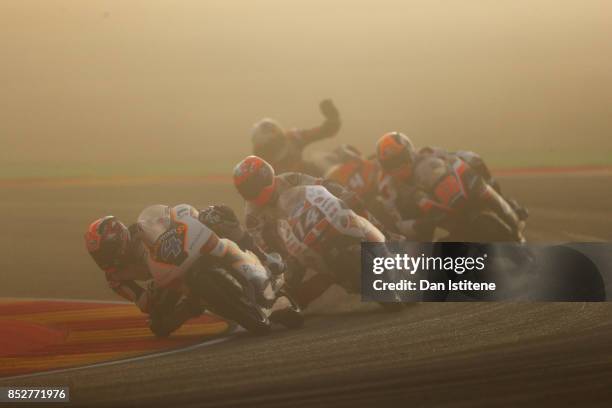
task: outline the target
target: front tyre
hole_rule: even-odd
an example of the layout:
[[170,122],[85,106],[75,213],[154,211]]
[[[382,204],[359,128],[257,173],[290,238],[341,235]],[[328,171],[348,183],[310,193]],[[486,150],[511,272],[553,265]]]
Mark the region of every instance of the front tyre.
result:
[[298,304],[291,296],[281,289],[278,294],[277,300],[273,308],[274,309],[269,319],[274,323],[278,323],[290,329],[297,329],[302,327],[304,323],[304,317]]
[[519,233],[518,233],[498,216],[491,212],[486,211],[480,213],[474,218],[470,224],[469,233],[470,237],[469,241],[480,242],[522,242],[523,240]]
[[[340,257],[341,261],[335,263],[334,267],[339,284],[349,293],[357,294],[361,293],[361,277],[360,273],[361,267],[361,244],[358,244],[347,247]],[[391,312],[395,313],[403,310],[404,306],[402,302],[397,301],[395,302],[377,302],[386,312]]]
[[247,293],[236,279],[222,268],[196,268],[191,270],[188,276],[188,283],[191,289],[207,303],[209,309],[220,316],[234,321],[250,332],[260,335],[267,334],[271,328],[271,324],[266,314]]

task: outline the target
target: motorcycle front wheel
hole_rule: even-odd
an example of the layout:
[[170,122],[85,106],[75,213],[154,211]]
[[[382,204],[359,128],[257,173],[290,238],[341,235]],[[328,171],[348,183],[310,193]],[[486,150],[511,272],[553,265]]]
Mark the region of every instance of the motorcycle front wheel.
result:
[[480,213],[471,220],[468,230],[468,241],[477,242],[521,242],[522,240],[520,236],[508,225],[500,217],[493,213],[486,211]]
[[188,283],[192,291],[202,298],[210,310],[222,317],[234,321],[250,332],[260,335],[267,334],[271,329],[271,323],[267,316],[233,276],[222,268],[202,268],[194,267],[188,275]]

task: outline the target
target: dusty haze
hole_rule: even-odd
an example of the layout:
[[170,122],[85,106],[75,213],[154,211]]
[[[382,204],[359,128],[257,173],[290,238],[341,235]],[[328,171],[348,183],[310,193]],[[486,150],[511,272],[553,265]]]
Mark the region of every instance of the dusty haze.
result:
[[316,125],[320,119],[316,104],[320,98],[332,97],[341,110],[345,124],[337,141],[322,143],[319,150],[348,141],[369,152],[375,139],[386,130],[399,129],[412,136],[417,143],[476,149],[498,164],[602,163],[612,159],[612,3],[605,1],[336,1],[227,1],[201,1],[1,0],[0,5],[0,37],[2,90],[0,94],[0,159],[4,177],[79,174],[140,173],[158,163],[160,172],[224,172],[251,149],[247,132],[254,121],[263,116],[275,117],[288,127]]

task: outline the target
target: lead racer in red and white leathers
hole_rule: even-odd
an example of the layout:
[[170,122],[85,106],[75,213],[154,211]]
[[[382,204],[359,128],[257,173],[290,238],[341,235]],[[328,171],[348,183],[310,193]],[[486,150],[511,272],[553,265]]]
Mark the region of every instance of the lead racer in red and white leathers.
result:
[[[234,184],[246,203],[246,227],[260,247],[283,254],[290,265],[290,281],[293,291],[303,307],[323,292],[331,283],[338,283],[350,291],[357,291],[360,283],[358,274],[359,266],[351,264],[349,268],[345,263],[359,262],[360,242],[385,242],[385,236],[373,223],[353,210],[341,197],[345,196],[357,203],[356,196],[335,183],[297,173],[287,173],[276,176],[271,165],[259,157],[249,156],[239,163],[234,169]],[[306,268],[314,269],[323,280],[314,279],[305,283],[308,288],[304,290],[302,279]],[[361,204],[357,204],[355,210],[367,213]]]
[[[150,254],[151,248],[143,239],[142,229],[135,223],[128,228],[113,216],[105,216],[93,222],[85,235],[85,243],[90,254],[98,266],[104,271],[109,286],[121,297],[136,304],[142,312],[150,315],[149,324],[154,334],[164,338],[190,318],[198,316],[202,311],[201,301],[169,283],[166,274],[157,275],[157,281],[152,272]],[[276,275],[282,273],[284,263],[276,256],[261,254],[268,262],[268,269]],[[234,251],[235,244],[224,238],[220,240],[228,250],[225,255],[233,255],[221,257],[220,261],[240,258],[236,255],[243,251]],[[211,221],[210,217],[203,217],[189,207],[190,216],[197,216],[205,225]],[[243,227],[237,226],[233,229],[240,232]],[[282,313],[276,313],[276,317],[282,317]],[[155,271],[159,264],[153,263]],[[213,206],[209,208],[217,208],[225,206]],[[253,261],[254,264],[259,265],[258,261]],[[216,229],[214,224],[210,229]],[[245,270],[245,265],[239,267]],[[246,267],[249,271],[253,267]]]
[[[510,220],[510,224],[523,223],[528,213],[514,201],[503,197],[500,186],[492,176],[484,161],[475,152],[463,151],[451,153],[439,148],[426,147],[417,151],[408,137],[400,132],[390,132],[385,134],[378,140],[376,148],[377,158],[382,170],[379,186],[379,194],[388,213],[394,220],[399,231],[408,238],[428,241],[432,241],[435,226],[430,217],[426,220],[426,212],[422,204],[425,195],[434,193],[428,189],[438,182],[450,168],[470,169],[467,174],[473,174],[482,181],[480,199],[485,202],[503,218]],[[430,204],[436,200],[429,200]],[[430,186],[424,189],[424,185]]]
[[200,220],[200,213],[192,206],[184,204],[173,207],[158,205],[150,206],[141,212],[137,222],[148,250],[147,265],[157,286],[174,290],[189,295],[195,296],[202,300],[208,309],[221,316],[235,321],[248,330],[259,333],[263,333],[270,329],[270,321],[276,321],[288,327],[295,327],[302,324],[301,316],[289,297],[281,290],[284,285],[284,276],[280,273],[274,274],[270,269],[266,268],[253,252],[241,249],[234,241],[220,237],[209,227]]
[[319,126],[308,129],[294,129],[286,130],[275,120],[268,118],[263,119],[254,124],[251,134],[254,155],[261,157],[273,165],[278,173],[291,172],[299,172],[322,177],[321,171],[318,167],[303,159],[303,150],[310,144],[319,140],[332,137],[337,134],[341,126],[341,122],[339,112],[331,100],[323,100],[320,104],[320,111],[326,120]]
[[167,336],[190,318],[197,316],[202,312],[199,303],[179,293],[160,288],[155,284],[147,264],[147,249],[143,242],[137,225],[133,224],[127,227],[114,216],[109,215],[96,220],[91,223],[84,237],[87,250],[97,265],[104,271],[106,279],[110,288],[121,297],[136,304],[142,312],[148,314],[150,328],[155,335],[162,337]]

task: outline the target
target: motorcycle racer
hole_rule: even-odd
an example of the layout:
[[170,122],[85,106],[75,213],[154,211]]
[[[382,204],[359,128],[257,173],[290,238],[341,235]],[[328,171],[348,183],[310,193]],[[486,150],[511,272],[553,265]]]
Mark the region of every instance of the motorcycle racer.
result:
[[294,171],[320,176],[320,169],[303,159],[302,154],[305,147],[314,142],[322,139],[329,138],[337,134],[341,126],[340,114],[331,100],[327,99],[322,101],[319,106],[325,121],[319,126],[308,129],[296,129],[286,130],[275,120],[268,118],[262,119],[253,126],[251,134],[254,155],[261,157],[273,165],[279,173]]
[[379,197],[378,186],[381,171],[380,166],[375,157],[366,157],[356,148],[350,145],[341,145],[330,154],[328,160],[334,164],[328,164],[324,176],[325,179],[335,182],[355,193],[377,220],[381,221],[387,230],[393,231],[397,231],[394,222],[385,209]]
[[[143,241],[141,232],[137,222],[127,227],[115,217],[108,215],[91,223],[84,237],[87,250],[99,268],[103,270],[109,287],[121,297],[137,305],[142,312],[149,315],[149,326],[152,332],[159,337],[165,337],[177,329],[190,318],[199,316],[203,310],[198,300],[166,287],[162,287],[154,281],[147,263],[148,248]],[[246,243],[246,248],[256,253],[272,273],[277,276],[284,271],[284,264],[280,256],[261,252],[253,243],[249,243],[249,236],[238,223],[235,228],[243,236],[238,242]],[[203,211],[199,219],[213,229],[218,229],[210,210],[214,209],[217,214],[221,209],[223,215],[227,218],[228,211],[235,217],[228,206],[212,206]],[[232,249],[234,244],[230,241],[232,237],[230,233],[229,240],[224,240],[226,247]],[[221,234],[228,234],[227,223],[225,227]],[[227,253],[236,253],[235,249]]]
[[379,166],[376,161],[365,157],[358,149],[353,146],[344,144],[338,147],[328,155],[329,162],[324,173],[325,178],[336,182],[359,195],[363,200],[377,194],[377,182],[379,171]]
[[[256,295],[260,295],[258,300],[267,307],[275,299],[267,294],[264,289],[268,284],[269,280],[262,266],[257,262],[253,262],[253,258],[247,253],[241,250],[236,243],[226,238],[221,238],[211,229],[199,221],[199,212],[192,206],[184,204],[173,207],[158,205],[150,206],[143,210],[139,216],[137,224],[144,234],[143,241],[148,248],[152,248],[157,245],[156,240],[176,224],[176,231],[188,230],[191,224],[197,224],[203,231],[197,242],[202,244],[199,251],[202,256],[209,258],[210,262],[245,275],[257,289]],[[158,285],[165,287],[175,287],[180,283],[180,279],[173,280],[178,268],[173,268],[174,262],[164,262],[169,268],[157,268],[160,263],[155,254],[150,254],[146,259],[147,265],[154,265],[153,277]],[[175,247],[169,248],[166,252],[177,258],[176,265],[180,265],[180,269],[188,269],[187,265],[181,264],[180,260],[181,254],[176,254],[182,250],[182,244]],[[178,244],[180,239],[168,240],[171,244]],[[164,248],[160,248],[160,255],[164,256]]]
[[98,267],[104,271],[109,287],[120,296],[127,300],[136,304],[142,312],[149,315],[149,325],[152,332],[159,337],[165,337],[175,330],[190,318],[198,316],[201,312],[199,304],[191,299],[174,292],[158,287],[153,280],[146,262],[147,249],[142,240],[137,225],[133,224],[128,227],[111,214],[93,221],[84,236],[86,248]]
[[[317,297],[332,283],[325,275],[321,274],[306,282],[302,283],[306,271],[302,265],[289,255],[281,238],[278,234],[278,222],[283,216],[278,204],[279,197],[292,188],[300,186],[321,186],[348,205],[355,213],[365,215],[365,219],[371,219],[376,222],[363,205],[356,194],[329,180],[319,179],[300,173],[287,173],[276,175],[271,165],[261,158],[254,156],[248,156],[234,168],[234,184],[241,196],[245,199],[246,225],[248,231],[252,236],[256,244],[267,251],[274,251],[282,254],[288,264],[288,285],[295,290],[300,286],[300,291],[294,293],[300,304],[304,306]],[[287,208],[297,208],[300,195],[296,195],[295,202],[286,203]]]
[[[422,180],[436,177],[436,171],[442,168],[439,163],[444,162],[451,164],[457,161],[461,161],[484,182],[483,191],[483,198],[489,201],[491,206],[501,213],[504,217],[517,218],[523,222],[528,213],[512,200],[507,200],[503,198],[499,184],[492,178],[491,174],[483,160],[477,154],[467,151],[462,151],[450,153],[438,148],[425,147],[417,151],[408,137],[400,132],[390,132],[385,134],[378,140],[376,149],[377,157],[382,169],[381,178],[379,182],[379,193],[387,211],[394,220],[397,228],[407,237],[428,241],[433,239],[433,224],[423,222],[423,212],[418,202],[423,198],[423,190],[420,184]],[[420,176],[414,176],[418,167]]]
[[282,193],[292,187],[310,185],[321,185],[346,204],[359,215],[363,216],[376,226],[382,227],[378,222],[369,212],[357,194],[346,189],[339,184],[330,180],[314,177],[301,173],[290,172],[277,175],[273,167],[262,158],[255,156],[248,156],[234,167],[234,185],[246,203],[245,209],[247,230],[252,236],[258,246],[265,250],[271,249],[277,252],[282,252],[282,246],[275,244],[273,229],[276,222],[274,210],[274,205]]
[[[273,273],[270,268],[266,268],[253,252],[241,249],[234,241],[219,236],[215,231],[200,220],[200,212],[190,205],[182,204],[172,207],[161,205],[153,205],[142,211],[138,218],[138,225],[143,234],[143,240],[150,250],[147,262],[156,283],[161,287],[169,288],[199,297],[204,296],[205,302],[225,292],[203,293],[202,280],[214,273],[219,267],[238,281],[250,303],[255,302],[272,320],[289,327],[301,325],[302,320],[291,300],[281,291],[284,283],[282,272]],[[211,308],[216,314],[215,303]],[[234,288],[227,293],[234,293]]]

